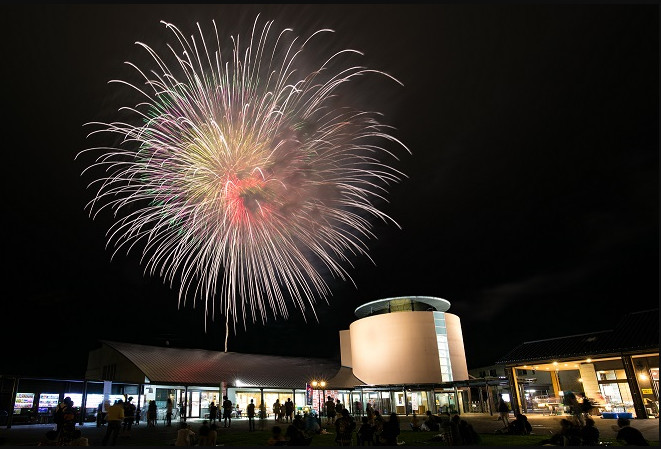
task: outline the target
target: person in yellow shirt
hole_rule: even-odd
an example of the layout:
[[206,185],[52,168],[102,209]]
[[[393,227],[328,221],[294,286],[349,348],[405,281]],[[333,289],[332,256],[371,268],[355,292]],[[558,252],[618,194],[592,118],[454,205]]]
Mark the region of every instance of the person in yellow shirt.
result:
[[108,425],[107,430],[102,442],[102,446],[106,446],[110,440],[110,445],[114,446],[120,431],[122,422],[124,421],[124,405],[122,400],[120,399],[115,404],[108,408],[106,418]]

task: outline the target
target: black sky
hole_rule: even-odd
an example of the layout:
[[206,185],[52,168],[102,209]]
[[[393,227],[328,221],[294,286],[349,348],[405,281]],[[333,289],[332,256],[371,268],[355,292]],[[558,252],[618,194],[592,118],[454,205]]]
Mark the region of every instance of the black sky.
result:
[[323,27],[337,31],[328,41],[329,49],[355,48],[365,52],[364,64],[397,77],[404,85],[364,83],[364,100],[386,114],[384,121],[398,129],[395,133],[412,151],[397,167],[409,177],[391,189],[390,202],[382,208],[404,228],[375,223],[378,240],[369,241],[371,259],[354,257],[350,272],[357,286],[329,279],[333,292],[329,305],[318,304],[319,322],[304,323],[294,310],[292,319],[250,326],[228,340],[231,351],[333,357],[339,354],[338,330],[349,328],[356,306],[379,298],[404,295],[431,295],[448,299],[461,319],[469,368],[489,364],[521,342],[612,328],[622,314],[657,307],[659,295],[659,158],[659,14],[658,5],[288,5],[121,5],[5,5],[2,13],[3,162],[5,185],[5,294],[1,321],[7,349],[0,371],[82,377],[88,351],[100,338],[150,344],[223,349],[224,322],[211,323],[205,334],[203,307],[177,307],[177,290],[143,274],[137,254],[121,255],[111,262],[104,235],[111,217],[91,221],[83,207],[93,197],[75,154],[89,146],[83,124],[95,120],[112,120],[119,89],[106,83],[127,73],[123,61],[146,58],[134,42],[140,40],[156,48],[168,35],[159,20],[171,21],[189,33],[216,20],[226,35],[249,29],[257,13],[280,29],[289,26],[302,35]]

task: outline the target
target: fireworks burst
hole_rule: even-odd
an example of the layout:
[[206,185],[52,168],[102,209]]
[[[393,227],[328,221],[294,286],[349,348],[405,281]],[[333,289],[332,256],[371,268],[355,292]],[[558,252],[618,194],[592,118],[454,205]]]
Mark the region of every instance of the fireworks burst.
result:
[[173,24],[162,22],[177,40],[164,57],[145,44],[138,42],[153,59],[155,69],[147,71],[127,62],[140,75],[141,83],[112,80],[134,89],[142,99],[136,106],[123,108],[134,122],[91,123],[97,128],[89,134],[108,133],[118,138],[115,147],[96,147],[85,150],[100,153],[88,168],[101,167],[105,173],[91,183],[97,193],[87,206],[94,217],[105,208],[111,208],[116,219],[108,232],[108,245],[128,251],[140,242],[145,273],[158,274],[173,285],[175,277],[180,277],[179,302],[190,296],[201,299],[212,316],[217,308],[236,325],[237,318],[266,321],[269,315],[287,317],[289,301],[305,315],[308,309],[314,314],[315,297],[326,300],[331,293],[319,268],[323,264],[332,276],[351,280],[343,265],[352,265],[348,257],[367,254],[366,240],[372,237],[370,217],[393,221],[374,206],[374,199],[382,199],[388,185],[404,176],[382,159],[397,159],[382,143],[408,150],[378,121],[379,115],[342,104],[345,83],[358,76],[373,72],[394,79],[385,73],[351,65],[335,71],[330,69],[357,50],[344,50],[331,55],[317,70],[304,71],[304,53],[330,30],[318,30],[302,43],[289,28],[272,35],[270,21],[259,31],[255,20],[247,47],[242,50],[238,37],[232,39],[231,58],[222,53],[217,26],[213,23],[215,47],[208,45],[198,24],[199,35],[188,38]]

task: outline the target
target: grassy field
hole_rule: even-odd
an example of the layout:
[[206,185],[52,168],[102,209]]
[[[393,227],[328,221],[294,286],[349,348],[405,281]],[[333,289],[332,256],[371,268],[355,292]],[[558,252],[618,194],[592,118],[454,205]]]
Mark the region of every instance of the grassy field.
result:
[[[525,436],[519,436],[488,434],[480,434],[481,439],[480,446],[539,446],[539,443],[548,436],[535,435]],[[223,435],[222,439],[220,443],[226,446],[264,446],[269,437],[269,432],[261,431],[252,433],[245,432]],[[433,433],[425,433],[409,431],[402,431],[399,437],[399,441],[404,442],[404,446],[446,446],[448,445],[440,441],[432,441]],[[337,446],[334,433],[333,434],[317,435],[312,440],[311,446]],[[609,446],[619,446],[618,442],[609,442]],[[649,443],[653,446],[659,446],[659,441]],[[353,443],[355,446],[355,435]]]

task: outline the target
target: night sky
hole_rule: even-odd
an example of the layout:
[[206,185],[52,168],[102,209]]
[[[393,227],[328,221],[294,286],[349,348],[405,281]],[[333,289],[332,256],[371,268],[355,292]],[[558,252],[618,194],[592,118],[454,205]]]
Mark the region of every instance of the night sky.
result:
[[363,65],[389,73],[404,83],[361,82],[362,102],[386,115],[382,121],[395,127],[394,134],[412,150],[395,166],[409,177],[390,189],[389,202],[380,207],[403,227],[375,222],[376,239],[368,242],[373,263],[367,257],[353,257],[349,271],[356,285],[328,278],[334,296],[316,306],[319,322],[309,315],[307,324],[292,308],[291,319],[252,324],[229,337],[229,351],[339,358],[339,330],[349,328],[355,307],[378,298],[409,295],[437,296],[451,301],[450,311],[461,318],[469,368],[491,364],[521,342],[610,329],[623,314],[657,307],[659,280],[659,151],[659,13],[657,5],[330,5],[160,5],[113,5],[4,5],[2,26],[3,168],[5,190],[4,298],[0,323],[5,334],[0,373],[83,377],[88,352],[100,339],[223,350],[225,321],[205,324],[204,308],[189,302],[178,310],[177,293],[157,277],[144,276],[137,251],[111,259],[104,238],[112,217],[108,213],[93,221],[83,207],[94,196],[81,172],[86,165],[73,157],[87,146],[85,122],[113,119],[124,89],[106,82],[130,73],[124,61],[140,63],[148,58],[133,42],[142,41],[157,49],[169,35],[159,20],[171,21],[189,34],[216,21],[222,36],[248,31],[258,13],[278,30],[290,26],[302,37],[319,28],[334,28],[321,52],[353,47],[364,52]]

